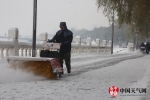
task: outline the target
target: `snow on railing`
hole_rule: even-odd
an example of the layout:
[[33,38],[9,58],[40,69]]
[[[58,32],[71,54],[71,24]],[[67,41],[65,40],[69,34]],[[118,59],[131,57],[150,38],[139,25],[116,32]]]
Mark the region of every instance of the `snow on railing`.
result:
[[[32,45],[31,43],[23,42],[18,42],[18,40],[19,30],[16,28],[11,28],[10,30],[9,28],[8,35],[9,40],[11,37],[11,41],[0,41],[0,53],[2,58],[6,56],[30,56],[31,58],[32,52]],[[107,44],[106,40],[103,40],[102,46],[100,46],[100,40],[98,39],[97,38],[95,44],[92,44],[92,40],[91,38],[87,38],[87,44],[82,44],[81,42],[81,38],[80,36],[76,36],[75,38],[75,42],[77,43],[72,43],[72,48],[71,52],[74,53],[98,53],[102,52],[107,53],[105,52],[110,52],[110,46],[107,46]],[[48,36],[47,33],[43,33],[41,34],[40,35],[40,39],[41,43],[37,43],[36,46],[36,56],[38,57],[40,56],[40,52],[43,48],[43,44],[47,41]],[[50,49],[53,50],[55,49]]]

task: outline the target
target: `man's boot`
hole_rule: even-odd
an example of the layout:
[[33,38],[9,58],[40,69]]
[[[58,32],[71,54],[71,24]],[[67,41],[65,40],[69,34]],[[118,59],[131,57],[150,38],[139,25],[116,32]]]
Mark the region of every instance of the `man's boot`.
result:
[[67,72],[70,73],[71,73],[71,68],[67,68]]

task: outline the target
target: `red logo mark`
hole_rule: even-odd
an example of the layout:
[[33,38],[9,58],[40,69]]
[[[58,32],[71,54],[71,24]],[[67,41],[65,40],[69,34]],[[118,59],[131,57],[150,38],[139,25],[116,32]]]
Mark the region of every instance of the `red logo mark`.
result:
[[112,97],[113,98],[115,98],[117,95],[119,91],[119,88],[115,86],[110,86],[112,87],[109,87],[108,91],[109,93]]

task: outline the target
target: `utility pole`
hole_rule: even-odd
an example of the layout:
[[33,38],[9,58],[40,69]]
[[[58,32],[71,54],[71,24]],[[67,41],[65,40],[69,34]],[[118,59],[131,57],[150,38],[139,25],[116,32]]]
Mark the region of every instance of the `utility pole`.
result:
[[113,7],[113,11],[112,22],[112,36],[111,49],[111,54],[113,54],[113,48],[114,36],[114,9]]
[[120,47],[120,41],[121,37],[118,37],[119,41],[118,43]]
[[136,44],[136,37],[134,32],[133,41],[133,53],[135,50],[135,46],[136,48],[135,42]]
[[138,48],[138,34],[136,32],[136,51]]
[[134,30],[133,43],[133,51],[134,51],[138,49],[137,46],[138,48],[138,34],[139,30],[138,32],[135,28]]
[[32,57],[36,57],[36,33],[37,19],[37,0],[33,0],[33,33],[32,46]]

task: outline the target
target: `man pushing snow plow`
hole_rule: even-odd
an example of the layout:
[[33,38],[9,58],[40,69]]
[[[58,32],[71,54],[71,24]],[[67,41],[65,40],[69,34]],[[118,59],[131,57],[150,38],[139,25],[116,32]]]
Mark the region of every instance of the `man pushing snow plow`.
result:
[[[60,25],[60,29],[62,29],[58,31],[54,37],[50,40],[48,40],[48,42],[52,42],[61,43],[60,49],[58,55],[58,59],[63,69],[63,60],[65,60],[65,63],[67,68],[67,72],[70,73],[71,73],[71,66],[70,62],[72,61],[70,61],[71,55],[71,45],[73,37],[73,33],[69,30],[68,31],[67,26],[65,22],[61,22]],[[63,75],[63,72],[62,73]]]
[[[64,74],[63,67],[63,60],[65,60],[66,65],[68,74],[69,73],[71,73],[71,67],[70,63],[71,53],[71,44],[73,37],[73,33],[69,30],[68,30],[65,22],[61,22],[60,25],[61,31],[60,29],[52,39],[47,41],[48,42],[43,45],[44,50],[41,50],[40,55],[40,57],[24,57],[14,56],[6,57],[7,60],[10,66],[16,69],[22,69],[24,71],[32,72],[36,75],[43,76],[49,79],[54,79],[58,77],[56,76],[62,77],[60,76]],[[49,49],[54,49],[58,51],[49,51]]]

